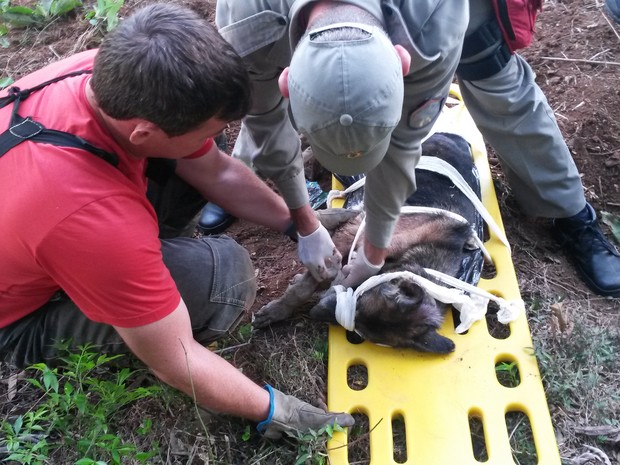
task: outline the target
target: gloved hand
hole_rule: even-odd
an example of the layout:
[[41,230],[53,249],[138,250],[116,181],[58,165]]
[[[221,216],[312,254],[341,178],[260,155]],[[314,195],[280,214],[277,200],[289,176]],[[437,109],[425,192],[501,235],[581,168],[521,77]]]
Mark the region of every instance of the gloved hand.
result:
[[324,426],[336,423],[342,427],[346,427],[353,426],[355,422],[351,415],[344,413],[334,413],[315,407],[292,396],[284,394],[268,385],[264,386],[268,391],[270,395],[270,410],[268,418],[257,425],[257,429],[267,438],[272,439],[279,439],[283,433],[290,433],[294,436],[296,432],[306,432],[310,429],[317,430]]
[[369,278],[377,274],[383,266],[383,262],[381,265],[375,265],[369,262],[365,256],[363,244],[357,250],[357,252],[350,264],[344,266],[342,270],[342,276],[344,277],[340,282],[334,284],[340,284],[346,287],[356,288],[356,287]]
[[308,269],[313,276],[318,281],[324,281],[333,279],[341,269],[342,256],[336,248],[328,232],[324,226],[320,225],[317,230],[306,236],[302,236],[298,234],[298,254],[301,261]]

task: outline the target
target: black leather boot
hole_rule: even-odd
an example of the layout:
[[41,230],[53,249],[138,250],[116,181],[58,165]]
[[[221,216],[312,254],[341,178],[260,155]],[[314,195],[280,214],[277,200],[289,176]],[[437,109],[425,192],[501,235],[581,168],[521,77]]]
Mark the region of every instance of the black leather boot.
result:
[[605,296],[620,297],[620,255],[617,250],[604,235],[598,223],[594,209],[587,203],[585,209],[573,217],[553,220],[552,232],[555,238],[571,257],[575,260],[577,268],[587,285],[597,294]]

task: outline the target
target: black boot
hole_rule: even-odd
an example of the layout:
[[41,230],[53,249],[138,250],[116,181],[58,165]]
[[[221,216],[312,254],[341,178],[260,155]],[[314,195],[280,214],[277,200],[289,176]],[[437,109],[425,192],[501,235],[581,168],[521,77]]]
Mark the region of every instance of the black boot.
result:
[[574,260],[581,275],[588,286],[599,295],[616,297],[620,297],[620,255],[615,247],[607,240],[599,226],[594,209],[587,203],[585,208],[579,213],[573,217],[553,220],[552,232],[555,238]]

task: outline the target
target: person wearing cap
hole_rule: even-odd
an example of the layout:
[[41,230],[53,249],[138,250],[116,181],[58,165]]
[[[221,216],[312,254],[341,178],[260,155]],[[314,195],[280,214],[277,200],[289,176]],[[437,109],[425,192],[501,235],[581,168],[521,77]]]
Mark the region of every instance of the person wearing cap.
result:
[[[219,0],[216,9],[216,22],[222,35],[245,60],[253,83],[253,104],[241,127],[232,156],[251,160],[259,173],[273,180],[289,208],[298,233],[298,254],[316,278],[335,276],[340,259],[328,233],[318,222],[310,206],[305,182],[298,131],[306,135],[316,157],[328,170],[345,175],[367,172],[365,199],[367,222],[365,246],[357,263],[365,263],[374,275],[380,268],[403,202],[415,189],[415,167],[420,156],[421,142],[438,116],[457,67],[467,20],[467,3],[459,0],[404,2],[402,8],[378,0],[343,2],[301,0],[277,2],[267,9],[263,2]],[[410,31],[425,31],[424,38],[411,39]],[[395,46],[384,29],[383,20],[387,21],[390,34],[397,38]],[[335,34],[345,34],[345,42],[330,40]],[[294,121],[289,118],[289,99]]]
[[[213,140],[229,122],[243,117],[250,105],[249,75],[242,61],[208,21],[191,10],[172,4],[153,4],[133,12],[108,34],[99,49],[85,51],[51,64],[18,80],[10,89],[0,91],[0,222],[4,228],[0,241],[0,360],[21,368],[37,363],[56,364],[67,352],[56,343],[75,349],[88,344],[92,351],[111,354],[133,352],[162,381],[190,396],[202,407],[255,421],[259,431],[269,438],[317,429],[336,422],[342,427],[354,425],[352,415],[331,413],[270,387],[257,384],[206,346],[234,329],[252,305],[256,295],[256,274],[247,251],[226,235],[200,238],[183,237],[184,227],[200,210],[191,208],[201,198],[214,198],[243,218],[283,232],[290,222],[289,211],[281,198],[245,165],[219,151]],[[151,169],[157,161],[158,174]]]
[[313,216],[307,199],[298,132],[306,136],[318,161],[327,169],[342,175],[366,174],[364,205],[367,223],[364,242],[352,264],[343,267],[344,285],[354,287],[380,270],[404,199],[416,190],[415,169],[420,156],[420,142],[438,118],[455,72],[466,104],[481,132],[496,151],[516,199],[528,215],[552,218],[552,233],[572,257],[587,286],[602,295],[620,296],[620,255],[602,233],[593,208],[586,202],[579,174],[551,110],[528,64],[518,55],[509,52],[495,20],[490,0],[397,2],[393,0],[286,0],[268,7],[258,0],[218,0],[215,20],[223,36],[244,59],[251,73],[255,99],[249,115],[245,118],[232,155],[251,158],[257,171],[274,180],[289,207],[299,235],[299,256],[323,270],[330,268],[322,264],[336,262],[330,238]]

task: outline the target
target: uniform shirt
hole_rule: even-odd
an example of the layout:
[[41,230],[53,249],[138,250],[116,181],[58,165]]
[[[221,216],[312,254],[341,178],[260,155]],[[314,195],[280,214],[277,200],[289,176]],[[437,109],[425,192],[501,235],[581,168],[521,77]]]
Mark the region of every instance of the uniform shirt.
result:
[[[84,94],[90,73],[60,81],[32,94],[20,104],[19,113],[22,117],[30,116],[48,128],[73,133],[102,149],[116,154],[120,162],[117,168],[87,151],[33,142],[23,142],[0,158],[0,223],[3,231],[0,237],[0,327],[6,326],[44,305],[60,289],[64,290],[79,308],[92,320],[122,327],[134,327],[157,321],[172,312],[180,302],[179,292],[162,260],[157,218],[146,196],[145,160],[130,157],[98,122]],[[13,84],[25,89],[72,71],[92,68],[96,50],[91,50],[48,66]],[[0,130],[8,128],[12,104],[0,110]],[[213,142],[211,138],[200,152],[205,153]]]
[[[415,168],[421,154],[421,141],[428,133],[439,114],[449,90],[460,56],[464,34],[468,24],[468,3],[460,0],[427,0],[407,1],[385,0],[344,0],[344,2],[358,5],[382,20],[393,43],[403,45],[412,56],[410,73],[404,78],[405,94],[401,121],[393,133],[388,152],[380,164],[366,175],[365,208],[367,215],[366,237],[376,247],[385,247],[389,244],[395,224],[404,201],[415,189]],[[244,120],[232,155],[242,158],[251,158],[257,170],[274,181],[290,209],[298,208],[308,203],[299,139],[288,115],[288,101],[282,98],[277,83],[278,76],[290,62],[293,51],[302,34],[301,12],[312,0],[283,0],[266,2],[262,0],[217,0],[216,21],[221,33],[245,60],[249,68],[253,86],[253,108]]]

